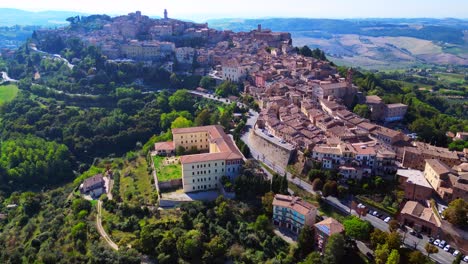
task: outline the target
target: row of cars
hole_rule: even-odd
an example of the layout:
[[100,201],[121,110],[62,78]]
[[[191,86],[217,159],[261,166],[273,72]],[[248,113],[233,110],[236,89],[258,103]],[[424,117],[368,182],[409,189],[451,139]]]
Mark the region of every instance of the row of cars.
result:
[[[451,254],[456,257],[457,256],[460,254],[460,251],[452,247],[448,244],[447,244],[445,240],[435,239],[431,237],[429,239],[429,243],[430,243],[441,248],[445,251]],[[463,258],[462,258],[464,262],[468,262],[468,256],[463,256]]]
[[381,219],[386,223],[388,223],[391,219],[391,217],[385,215],[380,213],[377,211],[373,210],[369,210],[368,213],[369,214],[376,217]]

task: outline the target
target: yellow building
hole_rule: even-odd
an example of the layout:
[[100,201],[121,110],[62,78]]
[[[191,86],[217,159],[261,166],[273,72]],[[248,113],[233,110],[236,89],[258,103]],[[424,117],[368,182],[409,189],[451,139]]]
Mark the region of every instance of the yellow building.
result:
[[214,189],[218,188],[222,176],[227,176],[232,180],[239,174],[243,161],[244,157],[235,144],[231,137],[225,134],[221,125],[209,126],[172,129],[175,150],[182,148],[187,151],[194,150],[208,152],[205,153],[181,156],[180,160],[182,167],[182,179],[184,192],[190,192]]

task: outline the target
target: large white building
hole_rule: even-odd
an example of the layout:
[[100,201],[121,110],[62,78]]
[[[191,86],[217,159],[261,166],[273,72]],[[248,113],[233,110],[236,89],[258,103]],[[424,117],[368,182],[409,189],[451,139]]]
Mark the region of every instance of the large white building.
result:
[[194,150],[200,151],[205,153],[181,156],[180,160],[182,167],[182,179],[184,192],[193,192],[219,188],[221,176],[227,176],[232,180],[239,174],[244,158],[242,154],[237,147],[231,137],[225,134],[222,127],[218,125],[210,126],[172,129],[175,150],[182,148],[187,151]]

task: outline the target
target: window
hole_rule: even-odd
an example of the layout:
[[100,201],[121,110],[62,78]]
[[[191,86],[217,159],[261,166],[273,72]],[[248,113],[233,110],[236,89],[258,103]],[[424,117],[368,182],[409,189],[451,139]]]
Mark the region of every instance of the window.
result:
[[211,181],[211,177],[209,177],[208,180]]
[[194,165],[192,165],[192,169],[194,169]]
[[195,183],[195,179],[193,179],[193,183]]
[[195,186],[193,186],[193,190],[195,190]]
[[217,176],[215,176],[215,180],[217,180]]
[[192,172],[192,175],[195,175],[195,172]]

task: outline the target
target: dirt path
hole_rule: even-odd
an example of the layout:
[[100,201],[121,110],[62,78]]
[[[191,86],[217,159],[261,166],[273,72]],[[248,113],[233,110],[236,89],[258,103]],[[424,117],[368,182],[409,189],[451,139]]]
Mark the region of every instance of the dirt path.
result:
[[113,250],[118,250],[118,246],[112,241],[104,229],[102,225],[102,218],[101,214],[102,208],[102,201],[98,200],[97,207],[98,212],[97,214],[96,221],[96,225],[99,233]]

